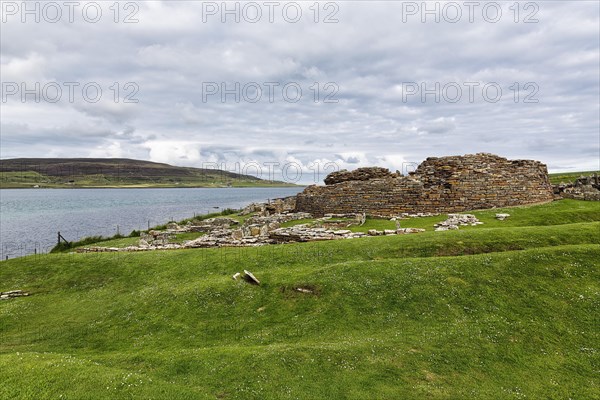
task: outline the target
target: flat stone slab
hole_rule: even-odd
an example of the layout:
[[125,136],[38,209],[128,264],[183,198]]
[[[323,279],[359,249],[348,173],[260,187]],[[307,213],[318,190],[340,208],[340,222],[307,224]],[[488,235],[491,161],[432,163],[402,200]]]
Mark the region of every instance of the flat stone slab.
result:
[[350,230],[337,230],[333,232],[334,234],[339,235],[346,235],[352,233],[352,231]]
[[21,290],[12,290],[10,291],[4,292],[0,292],[0,300],[8,300],[12,298],[28,296],[30,294]]
[[244,274],[245,274],[244,278],[249,282],[258,285],[260,285],[260,282],[250,271],[244,270]]

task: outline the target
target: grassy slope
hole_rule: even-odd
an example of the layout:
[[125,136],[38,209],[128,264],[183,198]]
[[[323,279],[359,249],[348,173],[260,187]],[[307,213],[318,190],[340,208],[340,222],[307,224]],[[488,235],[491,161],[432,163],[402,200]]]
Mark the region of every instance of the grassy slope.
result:
[[[478,218],[484,225],[474,227],[468,226],[460,228],[463,230],[503,227],[558,225],[571,223],[600,221],[600,207],[597,203],[572,200],[562,200],[540,205],[503,208],[469,212]],[[438,216],[405,219],[399,221],[402,228],[422,228],[430,231],[434,231],[434,224],[447,219],[446,213]],[[371,229],[383,230],[388,229],[396,229],[396,223],[387,219],[378,219],[368,218],[363,226],[352,226],[348,229],[357,232],[366,232]],[[281,225],[285,227],[314,222],[314,218],[291,221]],[[501,222],[495,218],[496,213],[507,213],[512,216]]]
[[[111,247],[122,248],[130,246],[138,246],[140,237],[125,237],[122,238],[106,240],[89,245],[77,246],[78,247],[100,246],[105,247]],[[196,239],[205,234],[204,233],[196,232],[188,232],[182,233],[174,234],[172,239],[170,239],[170,243],[182,243],[186,241]]]
[[[600,299],[600,219],[597,203],[563,201],[540,206],[512,209],[510,220],[457,231],[254,248],[212,249],[123,254],[62,254],[16,259],[0,263],[0,290],[20,288],[31,292],[33,296],[0,302],[0,398],[65,398],[334,399],[440,399],[597,398],[600,390],[597,380],[600,336],[597,327]],[[257,286],[231,280],[230,275],[245,268],[254,272],[264,284]],[[315,294],[304,294],[292,290],[299,286],[312,288]],[[569,211],[579,206],[579,219]]]
[[576,179],[583,175],[586,176],[595,174],[600,175],[600,171],[585,171],[581,172],[557,173],[549,174],[550,180],[552,184],[567,183],[573,182]]

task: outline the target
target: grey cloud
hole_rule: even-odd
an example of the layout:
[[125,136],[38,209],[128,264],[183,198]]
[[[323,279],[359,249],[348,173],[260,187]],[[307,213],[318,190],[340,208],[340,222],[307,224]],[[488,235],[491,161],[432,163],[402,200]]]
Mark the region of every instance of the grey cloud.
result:
[[[197,165],[205,161],[216,162],[285,161],[292,158],[306,165],[317,160],[329,160],[351,168],[368,163],[389,163],[403,159],[418,162],[427,156],[487,151],[510,157],[538,158],[556,169],[595,168],[600,150],[598,145],[600,84],[598,74],[600,55],[598,6],[590,2],[540,2],[539,24],[514,23],[505,3],[506,18],[494,25],[478,19],[473,23],[421,23],[416,17],[403,24],[400,14],[401,2],[339,2],[338,24],[315,24],[306,19],[298,23],[220,23],[216,18],[202,24],[200,2],[141,2],[138,24],[115,24],[108,18],[97,24],[76,23],[36,24],[10,21],[2,25],[2,80],[18,80],[98,82],[107,94],[99,103],[61,101],[55,104],[38,104],[11,99],[2,105],[2,156],[86,156],[90,154],[123,154],[183,165]],[[286,102],[279,96],[272,104],[264,99],[256,103],[228,101],[222,104],[218,95],[205,102],[202,95],[202,83],[297,82],[304,91],[299,103]],[[403,82],[428,83],[497,82],[504,90],[499,103],[489,103],[478,97],[475,101],[439,102],[414,96],[405,102],[399,89]],[[109,86],[133,81],[140,87],[138,104],[113,103]],[[534,82],[539,86],[538,104],[523,104],[524,88],[516,104],[509,86]],[[323,83],[338,84],[337,103],[323,103]],[[320,101],[315,104],[311,84],[320,83]]]

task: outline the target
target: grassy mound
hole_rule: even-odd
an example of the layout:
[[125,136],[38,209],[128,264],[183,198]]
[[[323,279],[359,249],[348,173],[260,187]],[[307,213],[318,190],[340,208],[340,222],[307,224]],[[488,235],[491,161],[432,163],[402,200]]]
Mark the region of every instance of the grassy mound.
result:
[[[32,295],[0,302],[0,398],[61,398],[294,399],[443,399],[596,398],[600,392],[597,376],[599,357],[598,310],[600,303],[600,223],[598,204],[572,201],[509,210],[510,219],[457,231],[249,248],[201,249],[141,253],[54,254],[16,259],[0,263],[0,290],[23,289]],[[231,279],[232,273],[248,268],[263,282],[259,287]],[[579,218],[570,213],[580,206]]]

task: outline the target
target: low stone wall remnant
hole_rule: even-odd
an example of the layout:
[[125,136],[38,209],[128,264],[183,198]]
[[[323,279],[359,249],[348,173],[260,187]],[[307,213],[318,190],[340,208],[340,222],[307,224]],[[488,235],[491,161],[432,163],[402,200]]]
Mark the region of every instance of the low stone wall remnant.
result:
[[567,198],[579,200],[596,201],[600,201],[600,177],[596,174],[588,176],[582,176],[578,178],[572,183],[562,183],[553,186],[555,195],[559,198]]

